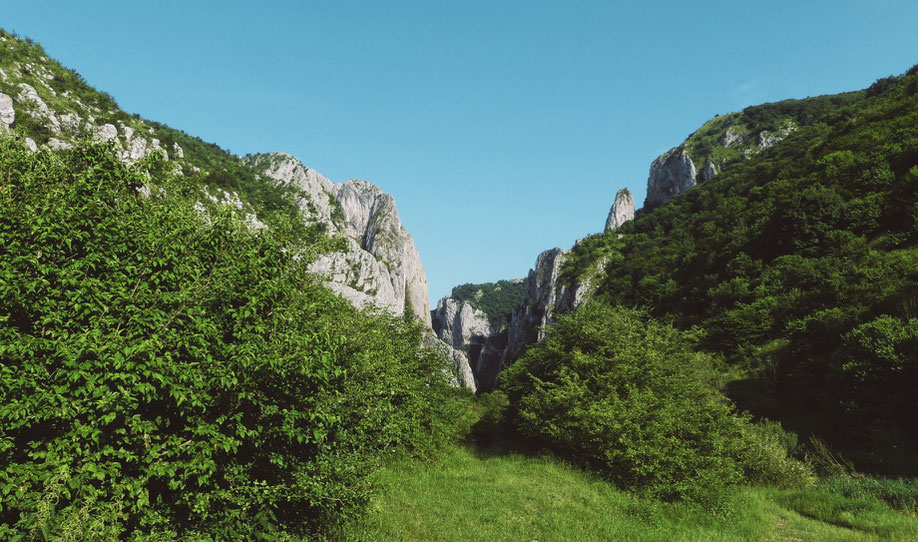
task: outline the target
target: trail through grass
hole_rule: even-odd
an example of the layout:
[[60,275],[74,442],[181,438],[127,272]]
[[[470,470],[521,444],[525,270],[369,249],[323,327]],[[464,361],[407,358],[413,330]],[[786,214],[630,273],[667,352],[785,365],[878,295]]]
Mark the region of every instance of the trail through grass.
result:
[[435,464],[402,463],[383,470],[378,476],[385,489],[371,504],[368,514],[358,523],[348,526],[337,538],[345,540],[426,541],[658,541],[662,542],[685,541],[839,541],[918,540],[918,518],[893,510],[875,499],[851,499],[823,490],[784,491],[746,487],[737,493],[732,514],[713,515],[686,504],[669,504],[628,494],[593,476],[548,456],[534,457],[519,454],[485,455],[460,447]]

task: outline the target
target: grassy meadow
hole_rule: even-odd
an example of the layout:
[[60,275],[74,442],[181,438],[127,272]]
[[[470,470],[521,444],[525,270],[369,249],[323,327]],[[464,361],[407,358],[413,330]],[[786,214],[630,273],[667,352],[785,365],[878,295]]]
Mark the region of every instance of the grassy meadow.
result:
[[460,446],[435,463],[404,462],[392,465],[376,474],[383,490],[371,503],[366,517],[340,531],[333,539],[353,541],[452,541],[457,540],[518,541],[605,541],[610,540],[652,542],[691,541],[705,542],[728,541],[918,541],[918,516],[897,510],[874,498],[848,498],[819,486],[803,490],[782,490],[752,487],[739,488],[731,501],[730,510],[716,515],[685,503],[667,503],[625,492],[589,473],[547,455],[487,452]]

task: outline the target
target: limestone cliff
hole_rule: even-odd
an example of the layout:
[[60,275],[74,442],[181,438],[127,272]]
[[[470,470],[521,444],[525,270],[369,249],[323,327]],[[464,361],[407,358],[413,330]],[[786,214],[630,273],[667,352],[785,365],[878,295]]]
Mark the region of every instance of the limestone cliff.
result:
[[684,147],[676,147],[656,158],[651,164],[647,185],[647,194],[644,205],[645,208],[651,208],[665,203],[674,197],[687,191],[696,185],[696,168],[694,162],[686,153]]
[[778,143],[794,132],[801,123],[810,119],[798,118],[791,114],[778,115],[770,114],[765,118],[771,119],[765,124],[758,117],[766,117],[760,111],[774,108],[775,104],[765,104],[742,112],[716,117],[691,134],[682,143],[656,158],[651,165],[647,183],[647,195],[643,207],[648,210],[665,203],[700,183],[710,181],[724,168],[735,162],[744,160]]
[[[575,280],[562,278],[562,269],[567,253],[558,247],[541,253],[521,285],[525,289],[505,323],[497,321],[472,305],[469,301],[459,300],[450,295],[441,299],[433,313],[433,327],[439,338],[453,347],[468,352],[469,362],[478,391],[488,391],[494,388],[500,371],[518,358],[528,346],[542,339],[545,334],[545,327],[553,323],[557,315],[574,309],[584,303],[595,290],[594,278],[599,273],[588,273],[585,277]],[[604,260],[595,265],[598,270],[605,264]]]
[[612,231],[616,230],[628,221],[633,220],[635,211],[633,197],[631,193],[626,187],[617,192],[615,200],[611,208],[605,224],[605,231]]
[[454,385],[464,387],[473,392],[477,391],[476,381],[466,353],[459,349],[453,348],[452,346],[441,340],[434,334],[428,331],[423,338],[423,344],[440,352],[443,356],[451,361],[454,367],[455,373],[450,375]]
[[478,389],[486,390],[492,388],[497,374],[506,344],[507,329],[498,322],[492,322],[484,311],[476,308],[469,301],[454,299],[451,295],[441,299],[432,313],[433,328],[438,337],[453,348],[467,354],[469,366]]
[[349,180],[340,184],[334,183],[288,154],[272,153],[246,157],[243,162],[268,180],[297,188],[300,193],[298,201],[307,221],[325,223],[329,235],[342,235],[346,241],[346,250],[322,255],[311,265],[312,271],[323,277],[330,288],[359,307],[372,303],[384,307],[397,314],[410,310],[429,326],[431,322],[425,270],[411,236],[401,222],[393,198],[371,183],[360,180]]
[[[559,248],[555,248],[543,252],[537,257],[534,269],[529,270],[525,300],[514,311],[509,328],[508,344],[501,361],[503,367],[507,366],[524,353],[527,346],[543,339],[545,335],[545,327],[553,323],[558,315],[568,312],[582,305],[596,290],[595,277],[599,274],[593,271],[580,278],[562,277],[562,271],[568,252]],[[603,258],[594,266],[596,271],[602,270],[606,262]]]

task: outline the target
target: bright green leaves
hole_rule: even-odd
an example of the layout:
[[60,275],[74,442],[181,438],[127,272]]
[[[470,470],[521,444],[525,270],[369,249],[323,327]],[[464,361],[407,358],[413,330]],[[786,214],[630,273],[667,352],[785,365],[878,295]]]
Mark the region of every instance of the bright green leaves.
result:
[[543,442],[562,454],[593,467],[621,486],[638,488],[665,499],[685,498],[716,506],[725,488],[749,475],[758,477],[764,468],[744,460],[755,450],[778,466],[766,474],[777,479],[796,464],[786,458],[786,449],[764,450],[746,420],[736,414],[720,394],[704,382],[711,363],[708,357],[693,353],[686,337],[672,328],[658,324],[636,311],[591,303],[557,322],[544,342],[533,347],[501,376],[501,386],[509,396],[512,424],[525,436]]
[[[0,138],[0,465],[0,534],[46,532],[52,537],[68,532],[172,532],[181,538],[208,535],[223,539],[244,539],[266,530],[306,531],[352,513],[369,495],[364,479],[385,454],[405,451],[423,453],[451,435],[457,399],[442,377],[442,359],[420,349],[420,328],[382,314],[362,314],[318,284],[306,270],[308,259],[330,243],[320,232],[290,223],[279,231],[251,232],[231,209],[216,210],[204,217],[183,193],[187,179],[173,179],[153,157],[132,168],[123,165],[106,145],[85,144],[63,154],[30,153],[8,138]],[[163,189],[146,198],[136,191],[141,182]]]

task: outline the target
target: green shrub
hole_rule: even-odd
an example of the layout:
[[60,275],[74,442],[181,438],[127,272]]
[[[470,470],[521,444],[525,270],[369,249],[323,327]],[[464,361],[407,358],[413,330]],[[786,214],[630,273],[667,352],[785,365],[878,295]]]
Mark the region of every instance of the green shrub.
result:
[[745,479],[754,483],[788,489],[811,485],[816,479],[812,469],[804,463],[793,458],[791,454],[798,448],[797,436],[784,430],[779,423],[766,420],[755,424],[745,423],[742,432],[743,444],[739,449],[737,456],[744,469]]
[[912,479],[889,479],[847,476],[841,476],[827,479],[819,485],[830,492],[840,494],[848,498],[873,498],[883,501],[893,508],[914,514],[918,514],[918,480]]
[[680,332],[656,322],[636,310],[590,303],[569,316],[562,316],[542,344],[536,345],[502,375],[501,386],[510,398],[512,422],[523,435],[538,439],[564,455],[591,466],[623,487],[637,487],[663,499],[687,499],[711,506],[718,506],[728,487],[744,480],[789,486],[805,484],[811,475],[801,463],[787,456],[791,437],[774,425],[753,425],[744,417],[737,415],[727,400],[708,383],[711,359],[692,351],[691,342]]
[[[30,153],[8,138],[0,139],[0,466],[0,539],[28,533],[48,538],[103,539],[138,532],[175,539],[249,539],[268,532],[306,533],[347,517],[359,509],[371,491],[366,475],[392,453],[426,454],[455,436],[461,396],[445,382],[443,358],[420,347],[421,325],[385,314],[361,313],[317,283],[305,267],[330,242],[320,231],[296,225],[252,233],[231,208],[216,208],[206,216],[194,209],[195,198],[182,196],[188,180],[171,178],[156,155],[135,167],[125,167],[106,145],[82,144],[62,154]],[[143,183],[159,183],[147,198],[136,190]]]

